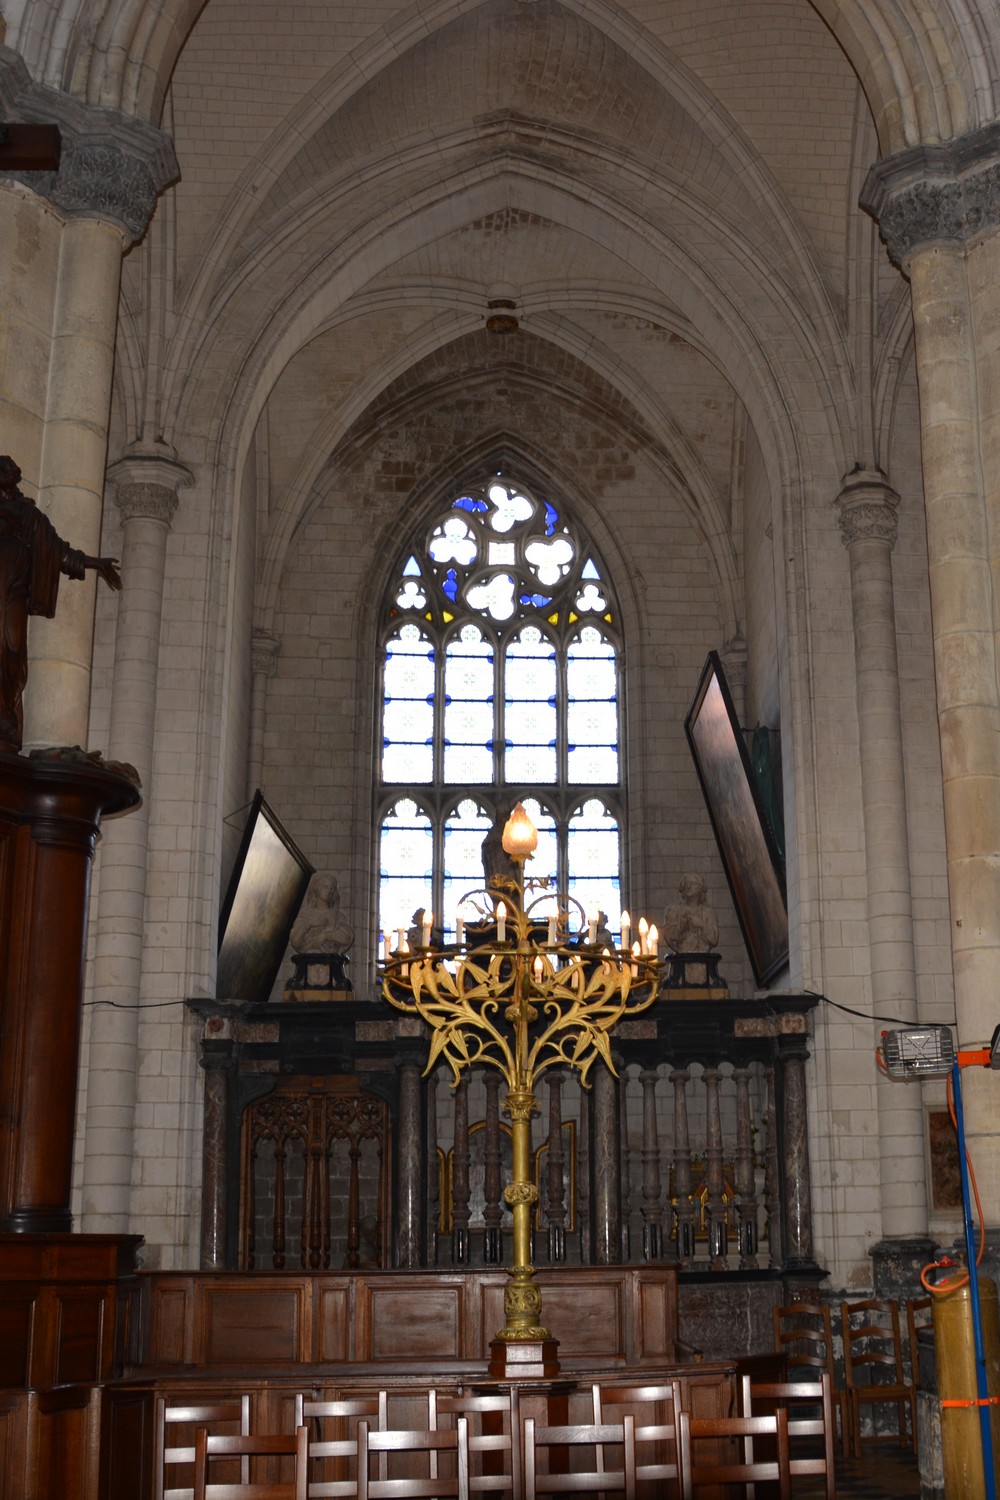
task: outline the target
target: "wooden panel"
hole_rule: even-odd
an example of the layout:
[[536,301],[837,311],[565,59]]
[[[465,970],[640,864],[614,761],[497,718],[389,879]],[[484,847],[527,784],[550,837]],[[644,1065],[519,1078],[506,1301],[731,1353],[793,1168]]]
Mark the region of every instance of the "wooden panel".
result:
[[149,1342],[155,1353],[156,1363],[165,1365],[191,1363],[193,1358],[190,1345],[194,1322],[193,1311],[193,1289],[188,1278],[163,1284],[158,1282],[146,1283],[151,1287]]
[[338,1284],[323,1281],[317,1289],[317,1302],[316,1317],[318,1345],[316,1359],[321,1363],[346,1363],[351,1357],[351,1328],[352,1322],[351,1283],[346,1280]]
[[306,1289],[297,1283],[279,1285],[270,1277],[266,1281],[243,1277],[232,1277],[229,1285],[204,1285],[198,1309],[201,1337],[195,1336],[200,1364],[284,1365],[308,1362],[308,1314],[304,1305]]
[[68,1290],[61,1288],[52,1293],[56,1306],[58,1329],[55,1341],[56,1359],[53,1383],[60,1385],[100,1380],[102,1371],[102,1352],[104,1320],[104,1299],[100,1290],[85,1288]]
[[13,1498],[21,1495],[25,1489],[24,1478],[26,1459],[26,1441],[28,1402],[28,1393],[2,1392],[0,1396],[0,1496]]
[[0,1387],[22,1387],[28,1384],[32,1330],[38,1287],[20,1287],[15,1290],[6,1290],[0,1297]]
[[103,1394],[99,1493],[103,1500],[150,1500],[152,1493],[153,1463],[153,1402],[151,1390],[109,1389]]
[[[460,1285],[437,1285],[433,1282],[395,1286],[389,1277],[382,1283],[373,1281],[365,1286],[363,1295],[367,1303],[367,1318],[363,1318],[359,1305],[358,1334],[358,1358],[373,1361],[397,1358],[417,1359],[434,1357],[459,1358],[463,1352],[462,1290]],[[359,1304],[363,1297],[359,1287]]]
[[97,1495],[98,1480],[100,1397],[91,1387],[70,1386],[32,1396],[33,1419],[29,1425],[29,1447],[24,1500],[50,1500],[63,1496],[81,1500]]
[[629,1323],[635,1338],[635,1347],[628,1349],[630,1363],[662,1363],[673,1359],[675,1341],[677,1334],[676,1279],[654,1280],[637,1276],[630,1288],[634,1311]]

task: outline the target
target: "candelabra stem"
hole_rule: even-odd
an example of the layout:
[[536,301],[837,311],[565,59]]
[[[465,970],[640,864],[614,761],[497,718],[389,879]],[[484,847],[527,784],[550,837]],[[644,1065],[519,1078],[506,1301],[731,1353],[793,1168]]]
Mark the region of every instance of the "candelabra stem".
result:
[[513,1228],[513,1261],[504,1295],[505,1325],[496,1338],[507,1341],[535,1341],[552,1337],[540,1324],[541,1293],[534,1279],[535,1272],[531,1262],[531,1213],[539,1193],[531,1178],[531,1120],[535,1107],[534,1092],[529,1088],[511,1088],[503,1107],[512,1123],[512,1181],[505,1190],[505,1198],[512,1210]]

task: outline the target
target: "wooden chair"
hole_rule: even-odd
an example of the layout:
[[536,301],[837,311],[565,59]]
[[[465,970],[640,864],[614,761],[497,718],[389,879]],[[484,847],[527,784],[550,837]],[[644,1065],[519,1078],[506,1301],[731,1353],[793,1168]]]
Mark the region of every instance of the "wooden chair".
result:
[[[780,1406],[773,1415],[765,1416],[697,1419],[682,1410],[678,1413],[678,1447],[681,1470],[681,1493],[685,1500],[693,1500],[699,1490],[725,1484],[741,1484],[747,1500],[755,1500],[757,1483],[777,1484],[780,1500],[790,1500],[791,1486],[787,1411]],[[754,1440],[766,1438],[775,1457],[757,1458],[754,1454]],[[696,1454],[696,1445],[710,1445],[713,1450],[703,1456]],[[742,1444],[743,1458],[737,1460],[738,1444]]]
[[374,1418],[377,1431],[388,1427],[387,1391],[379,1391],[369,1396],[328,1400],[315,1400],[298,1393],[295,1399],[295,1426],[308,1425],[311,1434],[308,1451],[310,1474],[316,1476],[318,1463],[320,1478],[311,1478],[308,1487],[309,1500],[319,1500],[323,1497],[355,1497],[357,1493],[357,1425],[361,1418]]
[[842,1326],[851,1450],[856,1457],[861,1455],[861,1409],[862,1405],[895,1404],[897,1411],[897,1431],[900,1442],[906,1442],[906,1413],[909,1412],[909,1440],[912,1447],[916,1447],[915,1388],[905,1377],[897,1302],[886,1299],[867,1299],[842,1305]]
[[[362,1419],[358,1428],[358,1500],[413,1500],[417,1497],[431,1497],[435,1500],[469,1500],[468,1422],[466,1416],[456,1416],[455,1429],[372,1431],[368,1422]],[[372,1456],[380,1458],[382,1454],[388,1456],[390,1467],[400,1470],[385,1476],[380,1469],[378,1478],[371,1477]],[[391,1464],[393,1454],[402,1460],[396,1467]]]
[[[599,1491],[601,1496],[622,1495],[628,1500],[637,1500],[634,1417],[627,1413],[620,1423],[603,1423],[550,1426],[538,1426],[533,1418],[526,1418],[523,1425],[524,1500],[537,1500],[538,1496]],[[606,1466],[606,1451],[608,1447],[621,1449],[621,1461],[612,1468]],[[593,1468],[578,1467],[584,1449],[592,1451]],[[548,1450],[549,1465],[540,1471],[538,1460],[542,1450]],[[568,1461],[570,1469],[553,1468],[553,1464]],[[564,1450],[554,1455],[553,1450]]]
[[[215,1401],[189,1403],[173,1400],[167,1395],[157,1395],[154,1411],[154,1469],[153,1492],[154,1500],[191,1500],[195,1458],[195,1431],[200,1425],[219,1435],[249,1435],[251,1410],[249,1394]],[[167,1487],[167,1479],[185,1477],[167,1474],[175,1466],[189,1467],[188,1484]],[[244,1482],[249,1479],[249,1460],[244,1460],[240,1466]],[[227,1428],[236,1430],[227,1434],[218,1430]],[[188,1427],[192,1430],[186,1434],[177,1429]]]
[[[671,1500],[679,1494],[680,1476],[677,1449],[676,1421],[681,1402],[679,1383],[643,1384],[595,1382],[593,1386],[594,1423],[602,1423],[611,1416],[610,1408],[625,1408],[635,1420],[636,1473],[637,1492],[641,1500]],[[625,1413],[620,1410],[614,1414],[620,1418]]]
[[[756,1382],[747,1374],[741,1380],[741,1407],[743,1416],[770,1415],[780,1407],[786,1409],[789,1444],[791,1477],[817,1475],[825,1478],[826,1500],[836,1500],[834,1447],[835,1425],[832,1393],[829,1374],[824,1370],[817,1382]],[[818,1439],[822,1448],[822,1456],[805,1455],[797,1450],[796,1439]]]
[[791,1379],[794,1370],[804,1370],[806,1380],[818,1380],[823,1371],[828,1374],[839,1422],[842,1451],[846,1457],[850,1451],[846,1392],[837,1384],[831,1314],[828,1304],[809,1302],[797,1302],[773,1308],[774,1349],[785,1356],[785,1369]]
[[521,1453],[521,1426],[519,1392],[516,1386],[511,1386],[507,1394],[443,1395],[432,1389],[428,1396],[429,1423],[432,1428],[440,1426],[442,1417],[465,1416],[468,1422],[469,1488],[471,1496],[481,1494],[507,1496],[511,1500],[521,1500],[523,1488]]
[[[196,1432],[193,1500],[307,1500],[307,1466],[308,1432],[304,1426],[299,1426],[294,1434],[265,1436],[222,1436],[210,1434],[206,1428],[200,1427]],[[251,1463],[251,1477],[249,1482],[216,1482],[209,1477],[213,1460],[224,1460],[233,1458],[248,1459]],[[291,1458],[293,1462],[293,1476],[292,1480],[274,1481],[259,1480],[253,1473],[253,1460]]]

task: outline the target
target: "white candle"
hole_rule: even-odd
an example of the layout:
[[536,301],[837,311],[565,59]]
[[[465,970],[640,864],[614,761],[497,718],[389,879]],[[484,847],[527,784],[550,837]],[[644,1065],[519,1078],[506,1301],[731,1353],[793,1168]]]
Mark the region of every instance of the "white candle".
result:
[[464,940],[464,919],[460,916],[456,916],[456,943],[461,946]]
[[497,939],[499,943],[505,941],[506,931],[506,909],[504,901],[500,901],[497,906],[496,910],[497,926]]
[[621,914],[621,947],[626,950],[629,948],[630,925],[630,918],[627,910],[623,910]]
[[384,946],[384,959],[388,961],[391,956],[391,935],[388,929],[382,933],[382,937]]
[[640,918],[638,927],[640,948],[641,954],[646,954],[648,950],[647,948],[648,936],[648,923],[644,916]]
[[556,942],[556,929],[557,919],[555,915],[550,915],[548,919],[548,929],[547,942],[548,946],[555,946]]
[[406,946],[405,939],[405,930],[402,926],[397,929],[397,945],[396,949],[397,953],[401,953],[405,951]]
[[598,921],[598,914],[592,912],[589,918],[588,933],[588,944],[592,945],[596,944]]
[[602,951],[602,974],[609,975],[612,971],[610,960],[611,956],[609,948],[605,946]]
[[631,973],[634,978],[638,975],[638,965],[637,961],[641,955],[640,943],[636,940],[632,946],[632,955],[633,961],[631,965]]
[[541,956],[536,956],[533,962],[533,970],[536,983],[540,984],[543,972],[543,961]]
[[649,926],[648,939],[648,949],[649,955],[655,958],[657,956],[658,944],[658,930],[655,924]]
[[433,920],[433,912],[425,910],[422,924],[421,945],[424,947],[429,947],[431,939],[431,931]]

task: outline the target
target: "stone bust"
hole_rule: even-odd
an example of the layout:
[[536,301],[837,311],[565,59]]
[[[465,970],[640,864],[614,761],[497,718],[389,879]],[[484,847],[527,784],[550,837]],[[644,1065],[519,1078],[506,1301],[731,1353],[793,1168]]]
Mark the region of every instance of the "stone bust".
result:
[[[705,879],[697,874],[687,874],[682,877],[678,889],[681,900],[669,904],[664,915],[663,932],[668,948],[677,953],[699,953],[713,951],[720,935],[718,921],[715,910],[708,904]],[[704,966],[690,966],[687,972],[691,983],[704,983],[706,975],[700,971]]]
[[333,874],[316,872],[312,878],[301,908],[291,930],[291,947],[295,954],[345,954],[353,944],[354,930],[342,912],[337,878]]

